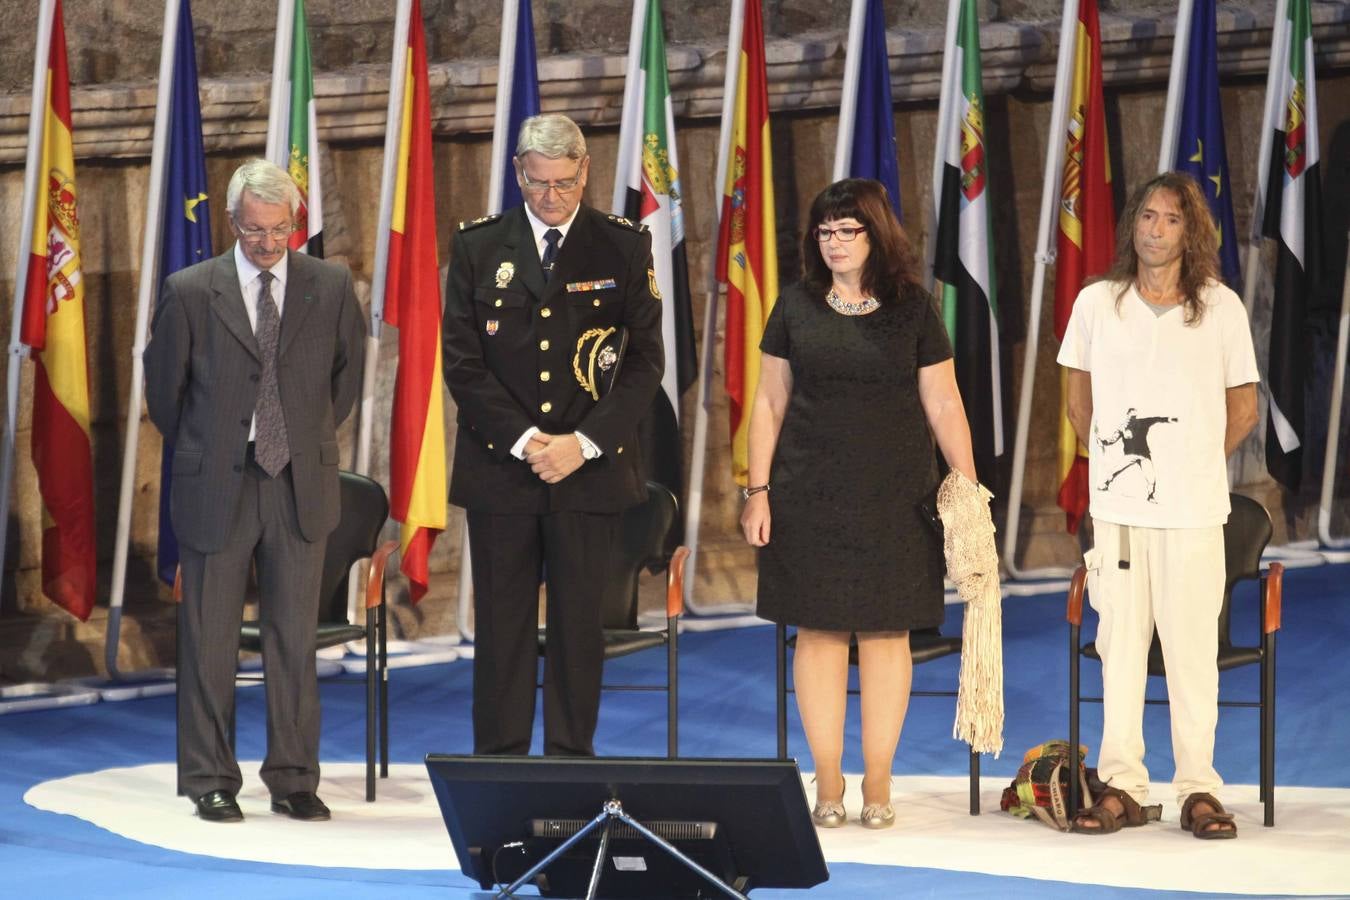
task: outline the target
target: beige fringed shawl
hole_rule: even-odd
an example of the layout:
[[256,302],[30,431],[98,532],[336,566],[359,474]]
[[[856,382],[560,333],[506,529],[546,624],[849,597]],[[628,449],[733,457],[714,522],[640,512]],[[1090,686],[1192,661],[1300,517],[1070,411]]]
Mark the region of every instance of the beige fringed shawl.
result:
[[993,495],[984,487],[974,483],[954,469],[937,489],[937,510],[944,529],[944,551],[948,574],[965,605],[958,701],[953,734],[977,752],[999,754],[1002,750],[1004,717],[1001,603],[999,564],[989,503]]

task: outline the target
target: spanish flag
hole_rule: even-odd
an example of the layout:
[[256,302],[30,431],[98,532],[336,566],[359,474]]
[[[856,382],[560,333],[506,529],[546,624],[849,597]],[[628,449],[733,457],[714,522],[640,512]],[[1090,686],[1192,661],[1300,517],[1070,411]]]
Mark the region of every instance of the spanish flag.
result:
[[750,0],[746,4],[726,178],[723,188],[716,265],[717,279],[727,285],[725,365],[726,386],[729,397],[733,476],[740,485],[747,484],[749,408],[755,395],[760,371],[759,341],[778,292],[778,281],[769,117],[762,17],[759,0]]
[[435,538],[446,527],[447,513],[441,343],[441,306],[427,57],[420,0],[412,0],[408,30],[409,44],[401,86],[403,93],[401,128],[389,242],[389,264],[386,282],[385,320],[399,331],[399,356],[391,424],[391,517],[401,524],[402,572],[410,579],[412,601],[420,601],[428,586],[428,560]]
[[38,183],[33,210],[33,237],[28,266],[20,340],[32,350],[35,364],[31,451],[38,478],[42,504],[42,582],[45,595],[82,620],[87,620],[95,602],[96,569],[89,389],[76,186],[74,172],[68,70],[61,1],[53,4],[45,107],[31,113],[46,118],[41,138],[29,151],[27,166],[37,167]]
[[[1100,33],[1096,0],[1082,0],[1079,6],[1075,57],[1065,149],[1057,241],[1054,322],[1056,340],[1063,340],[1076,297],[1087,280],[1108,270],[1113,258],[1115,213],[1104,112]],[[1061,369],[1061,391],[1058,442],[1059,506],[1065,511],[1067,531],[1075,533],[1089,505],[1088,459],[1067,417],[1067,373]]]

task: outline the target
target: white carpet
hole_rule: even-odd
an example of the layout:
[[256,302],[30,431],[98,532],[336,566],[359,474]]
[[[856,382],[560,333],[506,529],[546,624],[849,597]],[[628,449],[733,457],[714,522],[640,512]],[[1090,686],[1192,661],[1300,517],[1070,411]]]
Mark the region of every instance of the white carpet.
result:
[[[1274,894],[1350,894],[1350,789],[1277,787],[1277,828],[1264,829],[1255,786],[1227,786],[1221,797],[1237,817],[1241,837],[1232,841],[1198,842],[1178,829],[1176,807],[1166,798],[1163,822],[1102,837],[1060,834],[1038,823],[1016,819],[997,810],[1002,779],[985,779],[982,785],[983,816],[968,815],[966,777],[896,777],[897,824],[888,830],[872,832],[855,825],[818,832],[827,862],[924,867],[1123,887],[1216,892],[1262,896]],[[363,764],[325,765],[320,793],[335,815],[330,823],[303,823],[270,813],[266,789],[256,779],[257,762],[246,762],[246,785],[238,798],[247,820],[240,824],[209,824],[198,821],[188,800],[175,796],[174,765],[167,763],[108,769],[46,782],[27,791],[24,801],[38,809],[74,816],[132,840],[180,852],[270,863],[381,869],[458,869],[423,766],[392,765],[390,779],[379,781],[377,803],[365,803]],[[853,774],[844,804],[855,818],[861,807],[860,775]],[[1172,796],[1168,785],[1153,786],[1154,800]]]

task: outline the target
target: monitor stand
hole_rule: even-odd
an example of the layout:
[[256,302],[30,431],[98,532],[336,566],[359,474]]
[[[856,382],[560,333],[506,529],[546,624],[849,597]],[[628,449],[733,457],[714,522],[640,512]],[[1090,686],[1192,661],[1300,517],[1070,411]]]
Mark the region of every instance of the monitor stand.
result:
[[510,885],[500,890],[494,897],[515,897],[514,892],[528,883],[571,847],[597,828],[602,828],[599,845],[585,900],[595,900],[608,851],[612,827],[616,821],[627,825],[649,842],[657,845],[685,867],[699,875],[728,896],[740,900],[750,900],[747,896],[737,891],[665,840],[626,814],[618,800],[611,799],[604,802],[601,812],[583,828],[547,855]]

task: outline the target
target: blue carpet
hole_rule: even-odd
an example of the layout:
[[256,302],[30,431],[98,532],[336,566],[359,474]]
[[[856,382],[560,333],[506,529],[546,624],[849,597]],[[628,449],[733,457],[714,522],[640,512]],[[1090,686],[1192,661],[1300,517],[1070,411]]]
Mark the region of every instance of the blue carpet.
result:
[[[41,781],[107,767],[171,761],[174,755],[174,700],[173,696],[0,716],[0,896],[235,896],[355,898],[476,896],[476,885],[454,871],[409,872],[268,865],[175,853],[127,840],[82,821],[29,808],[21,800],[26,789]],[[1278,656],[1277,785],[1350,787],[1350,771],[1321,748],[1344,746],[1350,737],[1350,634],[1350,565],[1289,570]],[[706,757],[768,757],[776,754],[773,628],[685,634],[681,637],[681,754]],[[1006,750],[1001,759],[984,759],[984,774],[1012,778],[1025,748],[1067,734],[1067,658],[1063,595],[1009,599],[1005,605]],[[471,666],[459,662],[391,672],[391,759],[417,763],[428,752],[469,753]],[[831,881],[808,893],[813,897],[908,896],[1144,897],[1158,893],[954,872],[913,866],[831,865]],[[964,774],[965,749],[951,740],[952,700],[914,698],[894,770],[899,774]],[[604,700],[596,746],[601,755],[665,755],[665,720],[663,695],[611,693]],[[364,706],[360,685],[323,683],[323,759],[331,762],[363,760]],[[1257,782],[1257,711],[1224,709],[1220,717],[1216,766],[1229,783]],[[238,693],[239,757],[257,759],[264,755],[263,693],[252,688]],[[1171,779],[1167,707],[1150,707],[1146,715],[1147,761],[1154,781]],[[607,668],[607,681],[657,679],[663,663],[658,653],[618,661]],[[916,669],[915,690],[945,690],[955,683],[957,662],[947,658]],[[1255,642],[1255,588],[1237,596],[1234,617],[1239,642]],[[1224,674],[1220,688],[1225,699],[1257,693],[1256,668]],[[847,725],[845,769],[861,771],[856,699]],[[1092,746],[1100,730],[1100,707],[1084,705],[1084,740]],[[791,715],[790,752],[811,768],[794,710]],[[1100,690],[1096,664],[1084,665],[1084,693]],[[949,607],[946,631],[959,631],[960,608]],[[761,891],[755,898],[802,897],[801,891]],[[1150,690],[1163,697],[1161,682]]]

